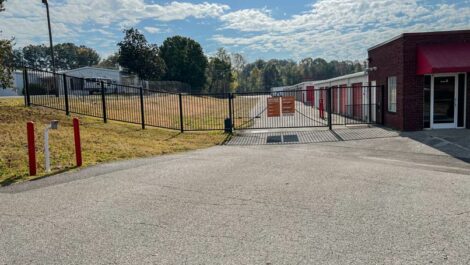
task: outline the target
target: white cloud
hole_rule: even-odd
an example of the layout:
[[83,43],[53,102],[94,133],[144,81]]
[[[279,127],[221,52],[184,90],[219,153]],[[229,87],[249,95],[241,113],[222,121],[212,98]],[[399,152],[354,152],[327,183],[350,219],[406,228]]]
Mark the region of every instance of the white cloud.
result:
[[162,31],[158,28],[154,27],[144,27],[144,30],[151,34],[153,34],[161,32]]
[[[194,18],[199,19],[199,24],[221,23],[219,29],[206,46],[225,46],[234,51],[242,51],[254,57],[279,53],[299,59],[308,56],[320,56],[329,59],[365,59],[367,48],[403,32],[435,30],[467,29],[470,24],[470,7],[464,5],[470,3],[466,0],[459,5],[454,4],[454,0],[441,0],[439,4],[432,4],[426,0],[318,0],[304,11],[289,17],[276,18],[269,9],[244,9],[231,12],[228,5],[210,2],[194,3],[188,0],[153,3],[148,0],[56,0],[50,2],[54,39],[55,43],[69,41],[97,47],[102,52],[111,52],[121,37],[119,33],[123,27],[135,26],[144,21],[164,22],[163,24],[155,23],[142,29],[151,34],[167,31],[172,21]],[[6,4],[6,12],[0,13],[0,38],[8,38],[15,36],[18,46],[34,43],[48,43],[47,23],[45,17],[45,9],[40,0],[8,0]],[[204,21],[208,18],[214,18],[218,21]]]
[[[186,2],[179,2],[175,1],[164,4],[151,4],[147,3],[143,0],[65,0],[64,4],[57,4],[54,9],[54,15],[60,22],[80,24],[84,22],[94,22],[98,24],[108,25],[114,23],[121,23],[123,20],[131,24],[135,24],[146,19],[154,19],[160,21],[167,21],[182,20],[190,17],[199,18],[218,17],[228,10],[230,6],[219,4],[206,2],[197,4]],[[74,13],[70,14],[71,10]]]
[[220,18],[225,24],[224,29],[234,29],[246,32],[263,31],[270,31],[279,29],[279,23],[282,23],[283,20],[277,21],[270,16],[269,11],[265,9],[261,10],[255,9],[245,9],[232,12],[224,15]]
[[239,31],[238,36],[234,37],[220,33],[212,38],[223,46],[234,46],[243,45],[254,51],[269,52],[282,52],[291,54],[297,59],[308,56],[320,56],[330,59],[365,59],[367,48],[403,32],[435,30],[466,29],[470,23],[470,7],[451,4],[428,5],[426,1],[414,0],[374,0],[319,0],[306,12],[295,15],[288,19],[275,19],[268,10],[258,9],[245,9],[225,14],[220,18],[223,23],[221,30],[228,29]]
[[[165,22],[190,18],[215,18],[220,16],[230,7],[223,4],[205,2],[201,3],[179,2],[175,1],[163,4],[148,3],[144,0],[65,0],[61,1],[49,1],[54,38],[57,41],[74,41],[83,32],[99,34],[108,39],[113,35],[112,31],[120,30],[124,27],[134,26],[144,20],[152,20]],[[19,47],[32,43],[46,43],[48,34],[45,16],[45,9],[40,0],[12,0],[5,3],[6,11],[0,14],[1,24],[0,22],[1,38],[15,37]],[[156,28],[150,27],[148,31],[156,32]],[[90,42],[88,37],[84,39],[86,45]]]

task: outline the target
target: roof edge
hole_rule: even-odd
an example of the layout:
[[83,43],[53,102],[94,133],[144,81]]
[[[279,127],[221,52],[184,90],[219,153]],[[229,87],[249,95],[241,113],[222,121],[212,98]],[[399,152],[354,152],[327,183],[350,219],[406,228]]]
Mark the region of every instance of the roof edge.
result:
[[112,69],[104,68],[89,66],[86,66],[82,67],[68,70],[60,71],[63,73],[69,73],[81,70],[88,69],[96,69],[104,71],[115,72],[121,72],[120,70],[116,69]]
[[466,33],[470,34],[470,30],[453,30],[449,31],[442,31],[422,32],[413,32],[403,33],[390,39],[378,44],[371,47],[366,50],[370,51],[390,43],[399,39],[404,38],[410,36],[430,35],[454,34],[459,34]]

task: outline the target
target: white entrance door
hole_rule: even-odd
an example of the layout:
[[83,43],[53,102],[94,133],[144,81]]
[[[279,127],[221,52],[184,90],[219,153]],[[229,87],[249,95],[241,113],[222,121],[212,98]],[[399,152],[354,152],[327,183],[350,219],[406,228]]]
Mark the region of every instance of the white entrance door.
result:
[[435,129],[444,128],[457,128],[457,121],[458,89],[457,75],[447,75],[437,75],[433,76],[432,80],[431,101],[431,127]]

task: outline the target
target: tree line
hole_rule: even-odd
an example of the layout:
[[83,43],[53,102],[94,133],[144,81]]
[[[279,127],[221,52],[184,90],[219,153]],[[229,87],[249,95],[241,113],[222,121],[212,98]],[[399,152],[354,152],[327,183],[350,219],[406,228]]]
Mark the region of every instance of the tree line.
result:
[[[132,75],[137,75],[141,80],[156,81],[179,81],[191,85],[191,93],[217,93],[263,91],[268,91],[273,87],[291,85],[310,80],[321,80],[364,70],[362,64],[357,61],[327,61],[320,58],[306,58],[298,62],[291,60],[258,60],[249,64],[242,54],[236,53],[231,54],[221,47],[213,56],[206,56],[201,45],[194,40],[186,37],[178,36],[169,37],[159,46],[153,43],[149,43],[143,33],[136,29],[131,28],[124,31],[124,38],[117,45],[119,51],[103,60],[94,49],[81,45],[76,45],[72,43],[62,43],[54,46],[56,69],[61,70],[67,70],[87,66],[95,66],[122,70]],[[19,65],[48,70],[52,69],[52,62],[48,45],[30,45],[8,52],[15,65]],[[2,50],[12,50],[10,42],[9,46]]]
[[[268,61],[258,60],[252,63],[246,64],[234,69],[237,79],[237,90],[244,92],[249,91],[264,90],[266,91],[273,87],[293,85],[305,81],[324,80],[365,70],[364,67],[359,61],[338,61],[334,60],[328,62],[321,58],[306,58],[298,62],[291,60],[281,60],[273,59]],[[238,61],[238,55],[235,55],[233,61]]]
[[[86,66],[98,65],[101,59],[98,53],[93,49],[82,45],[78,46],[72,43],[62,43],[54,45],[55,68],[61,70],[68,70]],[[15,65],[21,66],[25,66],[38,69],[48,70],[52,70],[52,59],[49,46],[43,45],[29,45],[19,49],[15,49],[13,53]]]
[[[13,54],[12,50],[13,44],[13,40],[5,39],[0,39],[0,88],[5,88],[9,86],[12,81],[12,71],[11,62],[13,59]],[[6,2],[6,0],[0,0],[0,13],[4,11],[5,10],[4,6],[4,2]],[[1,29],[0,27],[0,31],[1,33]]]
[[329,62],[321,58],[306,58],[298,62],[291,60],[258,60],[252,63],[247,63],[246,59],[239,53],[229,54],[225,49],[221,48],[212,56],[205,56],[201,45],[192,39],[180,36],[171,37],[165,40],[159,48],[156,44],[151,44],[147,42],[144,35],[134,28],[125,31],[124,40],[119,43],[119,52],[103,61],[108,65],[117,63],[132,73],[136,74],[143,79],[150,80],[163,80],[184,82],[190,84],[193,92],[223,93],[234,92],[268,91],[273,87],[291,85],[310,80],[322,80],[365,70],[363,66],[359,61],[338,61],[334,60]]

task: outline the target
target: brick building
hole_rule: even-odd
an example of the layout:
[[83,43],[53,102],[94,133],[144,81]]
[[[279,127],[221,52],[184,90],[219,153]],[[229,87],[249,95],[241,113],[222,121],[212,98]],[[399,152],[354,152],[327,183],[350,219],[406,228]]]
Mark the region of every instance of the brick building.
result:
[[[380,85],[385,84],[383,114],[376,119],[381,120],[386,126],[401,130],[410,131],[426,129],[453,128],[470,128],[470,30],[460,31],[434,32],[424,33],[406,33],[369,49],[369,81]],[[378,97],[381,98],[381,92],[378,91]]]

